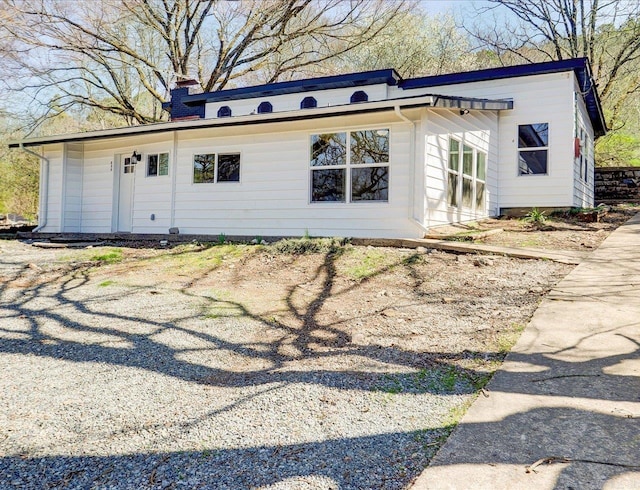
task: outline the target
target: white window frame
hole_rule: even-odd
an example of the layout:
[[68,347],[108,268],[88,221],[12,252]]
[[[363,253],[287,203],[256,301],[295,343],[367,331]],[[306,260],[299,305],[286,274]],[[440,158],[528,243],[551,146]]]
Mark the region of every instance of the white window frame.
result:
[[[150,153],[146,155],[146,177],[154,178],[157,177],[165,177],[169,175],[170,163],[170,151],[162,151],[160,152],[156,152]],[[157,166],[157,174],[149,174],[149,158],[155,155],[158,159]],[[165,154],[167,155],[167,174],[160,174],[160,156]]]
[[[551,135],[551,124],[548,122],[524,123],[518,123],[516,126],[516,133],[515,137],[516,145],[516,173],[518,177],[532,178],[550,176],[551,153],[550,149]],[[542,124],[547,124],[547,145],[538,147],[529,147],[521,148],[519,145],[520,126],[526,126],[539,125]],[[535,151],[546,151],[547,158],[546,163],[546,171],[543,173],[522,173],[520,170],[520,156],[521,152],[532,152]]]
[[[458,209],[464,211],[469,211],[474,214],[486,214],[486,207],[488,160],[488,152],[478,149],[475,145],[467,143],[464,139],[449,135],[447,142],[447,158],[446,163],[447,172],[445,184],[446,188],[446,203],[449,209]],[[451,144],[452,140],[458,143],[458,155],[456,168],[452,169],[450,166]],[[463,191],[465,179],[470,182],[471,190],[471,206],[464,205],[463,200]],[[464,174],[464,163],[465,147],[471,150],[471,174]],[[450,187],[450,176],[457,176],[456,188],[452,191],[455,199],[455,204],[449,203]],[[478,163],[479,155],[484,155],[484,179],[478,178]],[[478,207],[477,196],[478,184],[482,184],[484,188],[482,207]]]
[[[191,173],[192,185],[231,184],[240,184],[242,177],[242,153],[239,151],[233,151],[220,151],[212,152],[206,151],[194,153],[192,154],[191,163]],[[238,155],[240,162],[239,160],[238,180],[219,180],[219,161],[220,155]],[[196,156],[202,156],[205,155],[213,155],[214,157],[213,180],[204,182],[195,182],[195,160]]]
[[[308,137],[309,153],[308,157],[309,179],[308,204],[315,205],[342,204],[357,205],[361,204],[365,205],[374,204],[388,204],[391,199],[391,188],[392,132],[390,127],[374,126],[376,127],[361,127],[310,133]],[[388,131],[388,162],[364,163],[353,164],[351,161],[351,134],[363,131]],[[388,184],[387,199],[371,200],[353,200],[352,193],[352,170],[365,168],[387,168],[387,180]],[[311,165],[312,157],[312,137],[322,134],[340,134],[345,133],[345,163],[338,165],[327,165],[315,166]],[[344,183],[345,187],[344,191],[345,199],[340,201],[327,201],[313,200],[313,172],[316,170],[344,170],[345,174]]]

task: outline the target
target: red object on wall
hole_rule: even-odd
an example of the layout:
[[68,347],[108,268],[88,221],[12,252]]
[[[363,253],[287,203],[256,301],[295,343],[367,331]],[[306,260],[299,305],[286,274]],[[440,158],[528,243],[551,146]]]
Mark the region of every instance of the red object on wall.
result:
[[575,139],[574,137],[574,156],[575,158],[579,158],[581,155],[581,143],[580,138],[576,137]]

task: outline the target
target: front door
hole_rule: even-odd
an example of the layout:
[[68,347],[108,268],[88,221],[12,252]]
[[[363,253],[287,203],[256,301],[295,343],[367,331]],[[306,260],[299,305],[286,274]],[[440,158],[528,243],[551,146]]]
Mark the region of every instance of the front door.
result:
[[117,231],[122,232],[131,232],[132,224],[132,210],[135,172],[135,162],[130,156],[126,157],[122,156],[120,160],[119,190],[118,213],[118,222]]

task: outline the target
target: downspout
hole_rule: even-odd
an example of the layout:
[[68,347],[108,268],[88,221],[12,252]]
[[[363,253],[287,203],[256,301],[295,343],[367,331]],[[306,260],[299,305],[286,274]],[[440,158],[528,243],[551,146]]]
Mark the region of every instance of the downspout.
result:
[[415,172],[416,164],[415,160],[416,154],[415,148],[416,140],[416,123],[408,118],[402,113],[399,105],[394,106],[394,111],[397,117],[406,122],[412,125],[412,129],[410,135],[410,147],[409,151],[410,167],[410,173],[409,200],[410,204],[409,209],[409,218],[412,224],[416,225],[424,232],[429,232],[428,227],[427,227],[415,217]]
[[47,224],[48,206],[48,191],[49,171],[50,161],[46,157],[35,152],[25,147],[23,143],[19,144],[20,149],[40,159],[41,163],[41,173],[39,181],[39,195],[38,226],[31,232],[37,232],[44,228]]

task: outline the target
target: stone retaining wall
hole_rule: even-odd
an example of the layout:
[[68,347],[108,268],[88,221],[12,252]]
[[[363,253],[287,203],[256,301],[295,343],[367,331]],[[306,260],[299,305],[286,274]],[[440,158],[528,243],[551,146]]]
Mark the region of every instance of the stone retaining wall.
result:
[[624,202],[640,202],[640,167],[603,167],[595,169],[595,204],[603,203],[610,204]]

